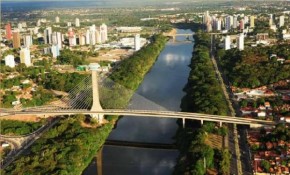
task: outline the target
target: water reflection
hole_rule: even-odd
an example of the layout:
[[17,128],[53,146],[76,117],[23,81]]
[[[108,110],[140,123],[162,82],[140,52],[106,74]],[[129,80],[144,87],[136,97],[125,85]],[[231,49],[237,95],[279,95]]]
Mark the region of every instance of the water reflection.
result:
[[[178,156],[178,151],[172,150],[163,150],[135,148],[123,148],[111,146],[106,146],[103,150],[103,154],[108,156],[103,157],[103,169],[111,171],[103,171],[103,175],[118,175],[122,174],[127,175],[134,174],[155,175],[166,174],[170,174],[175,164],[175,160],[169,157],[174,157]],[[113,155],[118,155],[118,157],[114,157]],[[119,170],[122,169],[122,172]]]
[[[193,43],[188,42],[184,43],[178,43],[168,42],[165,48],[159,56],[158,59],[150,71],[146,76],[133,97],[130,107],[132,109],[153,109],[157,108],[175,111],[180,111],[180,103],[184,93],[182,90],[187,81],[190,70],[188,66],[190,62],[193,47]],[[103,151],[103,175],[129,175],[134,174],[143,175],[154,174],[158,175],[171,174],[177,157],[179,153],[175,150],[162,150],[122,147],[104,146]],[[111,133],[108,139],[113,140],[122,140],[139,142],[168,143],[172,143],[175,141],[171,138],[175,135],[177,128],[176,119],[171,119],[143,117],[134,117],[124,116],[118,121],[117,126]],[[178,32],[185,33],[190,33],[190,30],[178,30]],[[180,36],[176,38],[179,40],[185,39],[185,37]],[[88,169],[84,175],[90,175],[90,171]],[[145,102],[140,101],[145,98]]]

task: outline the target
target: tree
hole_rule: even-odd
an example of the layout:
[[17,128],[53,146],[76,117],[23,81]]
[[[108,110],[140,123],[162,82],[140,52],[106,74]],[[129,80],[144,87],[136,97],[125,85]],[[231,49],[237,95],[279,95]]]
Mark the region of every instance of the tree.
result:
[[269,170],[271,166],[270,162],[269,162],[266,160],[262,160],[261,163],[261,165],[266,172],[269,172]]
[[230,153],[228,149],[223,149],[225,150],[222,150],[221,156],[222,160],[220,162],[220,169],[222,174],[224,175],[228,175],[230,172],[230,165],[231,157]]

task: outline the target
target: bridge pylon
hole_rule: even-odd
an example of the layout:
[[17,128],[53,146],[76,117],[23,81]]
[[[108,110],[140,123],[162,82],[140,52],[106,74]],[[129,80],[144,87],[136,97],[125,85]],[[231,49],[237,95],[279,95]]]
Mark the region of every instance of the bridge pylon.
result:
[[[93,64],[93,63],[89,65],[89,67],[92,72],[92,85],[93,103],[91,109],[91,111],[103,111],[103,107],[102,109],[99,98],[99,94],[98,79],[98,75],[97,70],[99,66],[97,65],[99,64]],[[91,116],[97,120],[99,124],[103,123],[104,115],[102,114],[92,114]]]

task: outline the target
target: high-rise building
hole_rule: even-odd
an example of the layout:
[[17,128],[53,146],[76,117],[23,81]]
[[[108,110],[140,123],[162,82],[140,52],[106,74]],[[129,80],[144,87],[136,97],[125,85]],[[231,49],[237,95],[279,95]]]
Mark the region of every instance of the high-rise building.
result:
[[76,44],[76,36],[74,35],[72,36],[70,36],[69,39],[69,46],[76,46],[77,42]]
[[244,24],[248,24],[249,22],[249,17],[248,16],[244,16]]
[[269,26],[271,27],[273,24],[273,14],[269,14]]
[[95,45],[96,43],[96,29],[95,25],[91,25],[93,26],[90,26],[89,31],[89,44],[91,45]]
[[36,26],[33,30],[33,34],[38,34],[38,32],[39,28],[37,27]]
[[208,24],[210,22],[210,18],[209,11],[206,11],[204,14],[203,18],[203,22],[204,24]]
[[282,14],[279,18],[279,27],[280,27],[284,26],[284,22],[285,16],[283,15]]
[[7,23],[5,26],[6,34],[6,38],[7,40],[11,40],[12,38],[12,32],[10,23]]
[[96,38],[96,43],[101,43],[101,37],[99,29],[98,31],[97,29],[95,34]]
[[18,25],[17,25],[19,30],[23,29],[22,28],[22,23],[18,23]]
[[216,19],[215,21],[215,25],[214,29],[218,31],[222,30],[221,29],[221,23],[222,25],[221,19]]
[[245,34],[241,33],[238,35],[237,42],[237,46],[239,50],[244,50],[244,35]]
[[25,64],[27,67],[31,66],[31,61],[30,52],[29,48],[25,47],[23,48],[21,48],[20,53],[20,62]]
[[60,22],[60,19],[57,15],[55,18],[55,22],[58,23]]
[[134,39],[135,51],[141,50],[140,49],[141,45],[140,34],[136,34]]
[[90,44],[90,30],[86,30],[85,37],[85,41],[87,42],[85,42],[87,45]]
[[59,32],[53,32],[52,35],[52,44],[54,45],[58,45],[58,49],[62,49],[62,34]]
[[211,23],[207,23],[206,26],[206,30],[207,32],[211,32],[212,30],[212,24]]
[[5,58],[5,65],[10,67],[13,68],[15,67],[15,63],[14,56],[12,55],[7,55]]
[[38,27],[41,26],[41,21],[40,18],[37,22],[37,24],[36,24]]
[[230,44],[231,46],[231,40],[230,36],[226,36],[224,40],[224,46],[225,50],[227,50],[231,49]]
[[255,26],[255,17],[254,16],[250,16],[250,28],[254,28]]
[[13,33],[13,48],[20,48],[21,44],[20,42],[20,38],[21,38],[19,30],[14,30]]
[[57,44],[53,44],[51,47],[51,51],[52,55],[53,58],[57,58],[60,54],[60,52]]
[[76,18],[75,21],[75,25],[76,27],[80,27],[80,22],[79,18]]
[[230,30],[231,28],[231,16],[227,16],[225,20],[225,30]]
[[244,30],[245,26],[244,23],[244,19],[241,19],[239,24],[239,28],[240,30]]
[[81,45],[81,46],[86,44],[85,40],[86,42],[86,40],[84,35],[82,34],[80,34],[79,37],[79,45]]
[[100,27],[101,42],[104,43],[108,40],[107,31],[107,25],[103,23]]
[[51,44],[52,42],[52,37],[51,39],[52,32],[52,28],[51,27],[47,27],[44,31],[44,43],[47,44]]
[[238,23],[237,16],[234,16],[233,19],[233,28],[236,29],[238,25]]
[[33,40],[31,35],[25,35],[24,38],[24,43],[25,47],[29,47],[28,48],[32,45],[33,45]]

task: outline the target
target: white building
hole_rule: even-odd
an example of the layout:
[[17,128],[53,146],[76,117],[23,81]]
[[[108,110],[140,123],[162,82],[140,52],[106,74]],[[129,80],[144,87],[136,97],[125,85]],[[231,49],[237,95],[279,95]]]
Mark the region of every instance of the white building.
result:
[[231,49],[230,44],[231,46],[231,40],[230,36],[226,36],[224,40],[224,46],[225,50],[227,50]]
[[38,27],[41,26],[41,22],[40,18],[37,22],[37,25]]
[[101,43],[101,35],[99,30],[96,30],[95,34],[96,38],[96,43]]
[[86,44],[90,44],[90,30],[86,30],[85,39],[86,41],[85,42]]
[[25,47],[29,47],[28,48],[32,45],[33,45],[33,43],[32,36],[30,35],[25,35],[24,38],[24,43]]
[[135,51],[141,50],[140,49],[141,45],[140,34],[136,34],[134,40]]
[[285,16],[283,15],[279,17],[279,27],[280,27],[284,26],[284,22]]
[[12,55],[7,55],[5,58],[5,65],[10,67],[13,68],[15,67],[15,63],[14,56]]
[[219,19],[215,19],[214,24],[214,30],[220,31],[221,29],[221,20]]
[[84,45],[86,44],[86,40],[85,36],[81,34],[80,36],[79,34],[79,45],[83,46]]
[[254,28],[255,26],[255,17],[254,16],[250,16],[250,28]]
[[20,62],[23,63],[28,67],[32,65],[31,62],[30,52],[29,48],[25,47],[23,48],[21,48],[20,53]]
[[56,45],[57,44],[59,49],[62,49],[62,34],[59,32],[53,32],[52,35],[52,44]]
[[51,51],[53,58],[57,58],[60,54],[60,52],[57,44],[55,44],[51,46]]
[[70,37],[69,38],[69,46],[76,46],[77,42],[76,44],[76,36],[74,35]]
[[96,43],[96,29],[95,25],[91,25],[93,26],[90,26],[89,33],[89,44],[91,45],[95,45]]
[[119,32],[123,32],[127,33],[134,32],[141,32],[142,28],[140,27],[118,27],[115,29]]
[[290,34],[288,33],[284,34],[283,35],[283,39],[285,40],[289,40],[290,38]]
[[269,14],[269,26],[272,26],[273,24],[273,14]]
[[237,16],[234,16],[233,19],[233,28],[236,29],[238,25],[238,21]]
[[103,23],[100,27],[101,42],[104,43],[108,40],[107,31],[107,25]]
[[80,22],[79,18],[76,18],[75,21],[75,25],[76,27],[80,27]]
[[18,23],[18,29],[21,30],[22,28],[22,23]]
[[241,33],[238,35],[237,42],[237,46],[239,50],[244,50],[244,35],[245,34]]
[[58,23],[60,22],[60,19],[57,15],[55,18],[55,22]]
[[71,26],[71,22],[67,22],[67,27],[70,27]]
[[52,34],[52,28],[51,27],[47,27],[44,31],[44,43],[47,44],[51,44],[52,42],[51,36]]
[[34,34],[38,34],[39,27],[35,27],[33,30],[33,32]]

